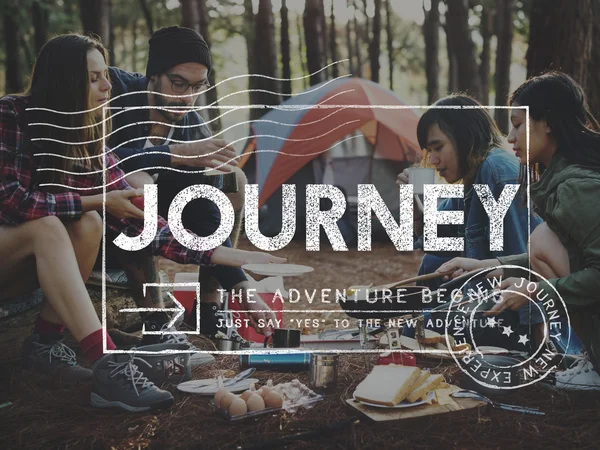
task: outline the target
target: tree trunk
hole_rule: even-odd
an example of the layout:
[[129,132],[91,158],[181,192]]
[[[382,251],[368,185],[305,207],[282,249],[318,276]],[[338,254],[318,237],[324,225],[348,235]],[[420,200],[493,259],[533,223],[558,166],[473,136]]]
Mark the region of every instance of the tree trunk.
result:
[[[348,55],[349,69],[349,73],[354,77],[354,64],[353,57],[354,59],[353,50],[351,32],[351,21],[349,17],[345,27],[346,35],[346,43]],[[351,4],[351,0],[347,0],[347,9],[349,9]]]
[[290,95],[292,91],[291,84],[290,50],[289,27],[288,9],[286,0],[282,0],[281,15],[281,26],[280,35],[282,74],[283,81],[282,82],[282,91],[285,96],[284,99],[290,98]]
[[[255,22],[255,57],[257,61],[257,65],[258,73],[270,78],[261,77],[257,77],[257,89],[264,91],[269,91],[274,93],[262,92],[258,92],[260,105],[276,105],[280,104],[280,98],[279,94],[280,90],[279,83],[277,79],[277,52],[276,47],[274,18],[271,0],[260,0],[258,13]],[[262,110],[261,115],[267,112]]]
[[425,68],[427,84],[428,104],[434,103],[439,97],[439,28],[440,24],[439,9],[439,0],[431,0],[431,9],[425,12],[425,19],[423,25],[423,31],[425,43],[426,60],[425,61]]
[[137,55],[138,49],[137,45],[138,29],[138,23],[137,19],[133,21],[132,34],[132,47],[131,64],[132,70],[133,72],[137,72]]
[[530,23],[529,44],[526,56],[527,62],[527,76],[531,77],[549,70],[560,70],[570,75],[587,90],[589,81],[593,78],[597,77],[597,73],[587,73],[592,53],[594,10],[593,4],[594,0],[582,0],[575,2],[567,0],[533,0]]
[[43,0],[34,0],[32,4],[32,22],[34,30],[34,42],[36,55],[38,54],[45,43],[48,39],[48,30],[49,12],[50,4]]
[[331,60],[332,63],[336,63],[332,67],[332,78],[337,78],[339,75],[339,65],[335,62],[338,61],[337,49],[336,30],[336,26],[334,12],[333,2],[331,3],[330,18],[330,24],[329,45]]
[[371,80],[377,83],[379,82],[379,75],[380,65],[379,61],[380,51],[381,22],[381,0],[374,0],[375,10],[373,21],[373,31],[370,43],[369,50],[371,74]]
[[[507,105],[510,85],[510,69],[512,56],[513,22],[513,14],[514,0],[497,0],[496,7],[496,26],[497,44],[495,68],[495,79],[494,77],[496,95],[495,102],[496,106],[503,106]],[[508,122],[509,110],[505,109],[495,109],[495,119],[500,129],[503,133],[508,134],[509,128]]]
[[324,55],[324,50],[322,47],[323,41],[322,36],[323,32],[319,0],[306,0],[304,13],[303,15],[304,31],[306,46],[306,52],[308,72],[310,73],[310,85],[313,86],[325,80],[325,74],[321,69],[325,66],[323,57]]
[[298,38],[298,54],[300,62],[301,71],[303,76],[302,80],[303,85],[303,89],[307,89],[309,80],[304,75],[308,75],[308,70],[306,64],[305,56],[306,54],[306,50],[305,45],[303,39],[304,32],[303,31],[303,19],[301,15],[296,15],[296,30]]
[[484,4],[482,7],[481,17],[480,32],[483,40],[482,49],[480,56],[480,65],[479,70],[481,81],[482,96],[481,100],[484,105],[489,104],[490,80],[490,69],[491,47],[491,40],[493,33],[493,19],[494,15],[492,9],[488,6]]
[[24,83],[23,62],[20,50],[21,32],[17,18],[18,14],[18,7],[15,1],[6,6],[3,23],[4,38],[5,44],[5,61],[6,65],[5,80],[5,89],[7,93],[17,93],[23,91],[24,87]]
[[192,29],[200,33],[200,16],[199,11],[198,4],[196,0],[181,0],[182,22],[182,26],[188,28]]
[[456,53],[454,49],[454,43],[453,39],[448,30],[447,21],[447,16],[446,18],[446,22],[443,27],[445,32],[446,38],[446,47],[448,63],[448,84],[447,89],[448,93],[458,92],[458,78],[456,57]]
[[[356,73],[359,78],[362,78],[362,63],[361,40],[361,32],[356,15],[354,13],[353,23],[354,21],[355,41],[355,53],[357,57],[357,69]],[[358,10],[356,0],[353,0],[353,4],[356,12]]]
[[[215,133],[221,130],[222,126],[220,118],[220,110],[218,107],[218,95],[216,86],[216,72],[213,64],[213,66],[208,77],[210,84],[213,87],[204,94],[207,105],[211,105],[217,108],[211,107],[208,111],[209,118],[211,119],[211,128]],[[197,0],[197,4],[199,21],[199,29],[200,33],[204,38],[210,50],[212,47],[212,43],[210,35],[208,8],[205,0]]]
[[394,57],[393,38],[393,34],[391,22],[392,13],[390,5],[391,0],[385,0],[386,10],[386,28],[387,48],[389,76],[389,87],[393,92],[394,86]]
[[144,17],[148,31],[149,34],[152,35],[154,31],[153,26],[153,21],[151,12],[147,4],[147,0],[139,0],[141,9],[142,9],[142,13]]
[[588,85],[586,91],[587,100],[591,110],[596,119],[600,120],[600,79],[597,75],[600,71],[600,4],[596,2],[592,5],[594,9],[593,13],[595,18],[593,28],[593,42],[591,54],[588,64],[588,73],[592,75],[588,77]]
[[[258,93],[254,91],[257,87],[257,77],[251,75],[258,73],[257,72],[257,64],[255,56],[255,24],[254,26],[255,16],[253,11],[252,0],[244,0],[244,6],[245,10],[244,15],[244,32],[246,40],[247,50],[248,74],[249,104],[254,105],[259,104]],[[259,109],[250,109],[250,120],[259,119],[263,112]]]
[[108,13],[109,35],[109,41],[107,47],[109,55],[109,65],[114,66],[116,65],[115,40],[114,28],[113,23],[113,0],[108,0]]
[[458,89],[471,95],[481,101],[482,97],[482,92],[478,66],[475,55],[475,46],[471,36],[468,20],[469,13],[469,9],[467,0],[456,0],[448,2],[446,15],[448,32],[452,37],[452,44],[455,50],[458,80],[457,83]]
[[[321,26],[322,32],[321,36],[322,42],[321,48],[323,49],[323,54],[322,58],[323,62],[323,68],[329,64],[329,60],[328,49],[329,47],[327,30],[328,30],[326,17],[324,4],[324,0],[318,0],[319,6],[319,15],[321,22]],[[329,78],[330,69],[328,68],[323,71],[325,80]]]
[[93,33],[101,38],[103,45],[108,49],[112,48],[110,40],[111,34],[110,10],[111,8],[109,0],[79,0],[80,10],[80,16],[85,34]]

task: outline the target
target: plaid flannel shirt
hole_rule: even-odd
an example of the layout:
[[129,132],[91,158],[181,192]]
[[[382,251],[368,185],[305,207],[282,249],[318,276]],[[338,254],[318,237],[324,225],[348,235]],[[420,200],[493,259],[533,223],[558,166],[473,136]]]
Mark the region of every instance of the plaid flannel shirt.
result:
[[[25,149],[27,123],[26,118],[27,98],[21,97],[6,96],[0,99],[0,224],[13,226],[28,221],[48,216],[55,216],[65,221],[79,219],[83,213],[82,209],[81,196],[102,194],[102,186],[98,184],[98,176],[83,173],[75,175],[66,174],[64,184],[71,188],[59,193],[50,193],[42,191],[35,183],[34,176],[38,166],[36,156]],[[158,230],[151,244],[152,252],[156,256],[160,255],[177,263],[184,264],[210,265],[212,250],[203,252],[185,248],[175,239],[166,220],[159,216],[158,221]],[[106,222],[106,236],[111,241],[122,232],[129,237],[141,235],[144,225],[143,220],[127,219],[119,219],[107,213]],[[106,175],[107,191],[131,189],[125,180],[125,173],[115,165],[119,161],[112,152],[106,155]]]

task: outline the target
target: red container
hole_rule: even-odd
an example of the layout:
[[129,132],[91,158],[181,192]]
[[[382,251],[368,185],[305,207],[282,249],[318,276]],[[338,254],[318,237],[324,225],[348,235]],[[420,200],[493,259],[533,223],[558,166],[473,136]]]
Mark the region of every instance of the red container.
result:
[[[185,309],[185,314],[184,321],[189,324],[193,325],[195,328],[196,322],[195,313],[196,313],[194,308],[196,299],[196,286],[175,286],[173,289],[173,295],[182,305]],[[175,276],[175,283],[198,283],[198,273],[177,273]]]
[[416,366],[416,359],[415,355],[411,352],[386,352],[378,355],[377,365],[385,365],[394,364],[408,366]]
[[[279,323],[282,323],[283,313],[282,311],[283,307],[281,300],[274,300],[275,294],[273,293],[258,293],[262,299],[270,308],[274,313]],[[245,339],[249,341],[264,343],[265,336],[259,334],[250,326],[247,327],[243,321],[242,326],[237,329],[238,333]],[[236,300],[234,301],[230,295],[228,302],[228,309],[234,314],[234,319],[242,316],[238,311],[242,310],[240,303]]]

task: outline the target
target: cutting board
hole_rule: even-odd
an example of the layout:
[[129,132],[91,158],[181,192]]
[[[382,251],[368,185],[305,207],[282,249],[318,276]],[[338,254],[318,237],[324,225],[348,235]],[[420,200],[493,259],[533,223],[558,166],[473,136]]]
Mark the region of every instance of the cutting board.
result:
[[486,406],[485,402],[479,400],[466,398],[456,398],[450,397],[450,393],[457,389],[454,385],[448,389],[436,390],[439,403],[422,405],[409,408],[398,409],[386,408],[379,408],[365,405],[351,398],[346,400],[347,405],[360,414],[376,422],[380,422],[413,419],[428,416],[432,416],[450,413],[458,413],[469,410],[474,411],[478,408]]

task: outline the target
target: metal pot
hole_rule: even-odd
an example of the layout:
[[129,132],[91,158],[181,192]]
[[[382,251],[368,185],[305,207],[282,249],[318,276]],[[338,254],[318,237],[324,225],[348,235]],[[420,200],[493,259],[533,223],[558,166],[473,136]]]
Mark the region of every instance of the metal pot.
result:
[[219,351],[230,351],[239,350],[240,348],[240,343],[238,340],[228,339],[216,339],[216,346]]

